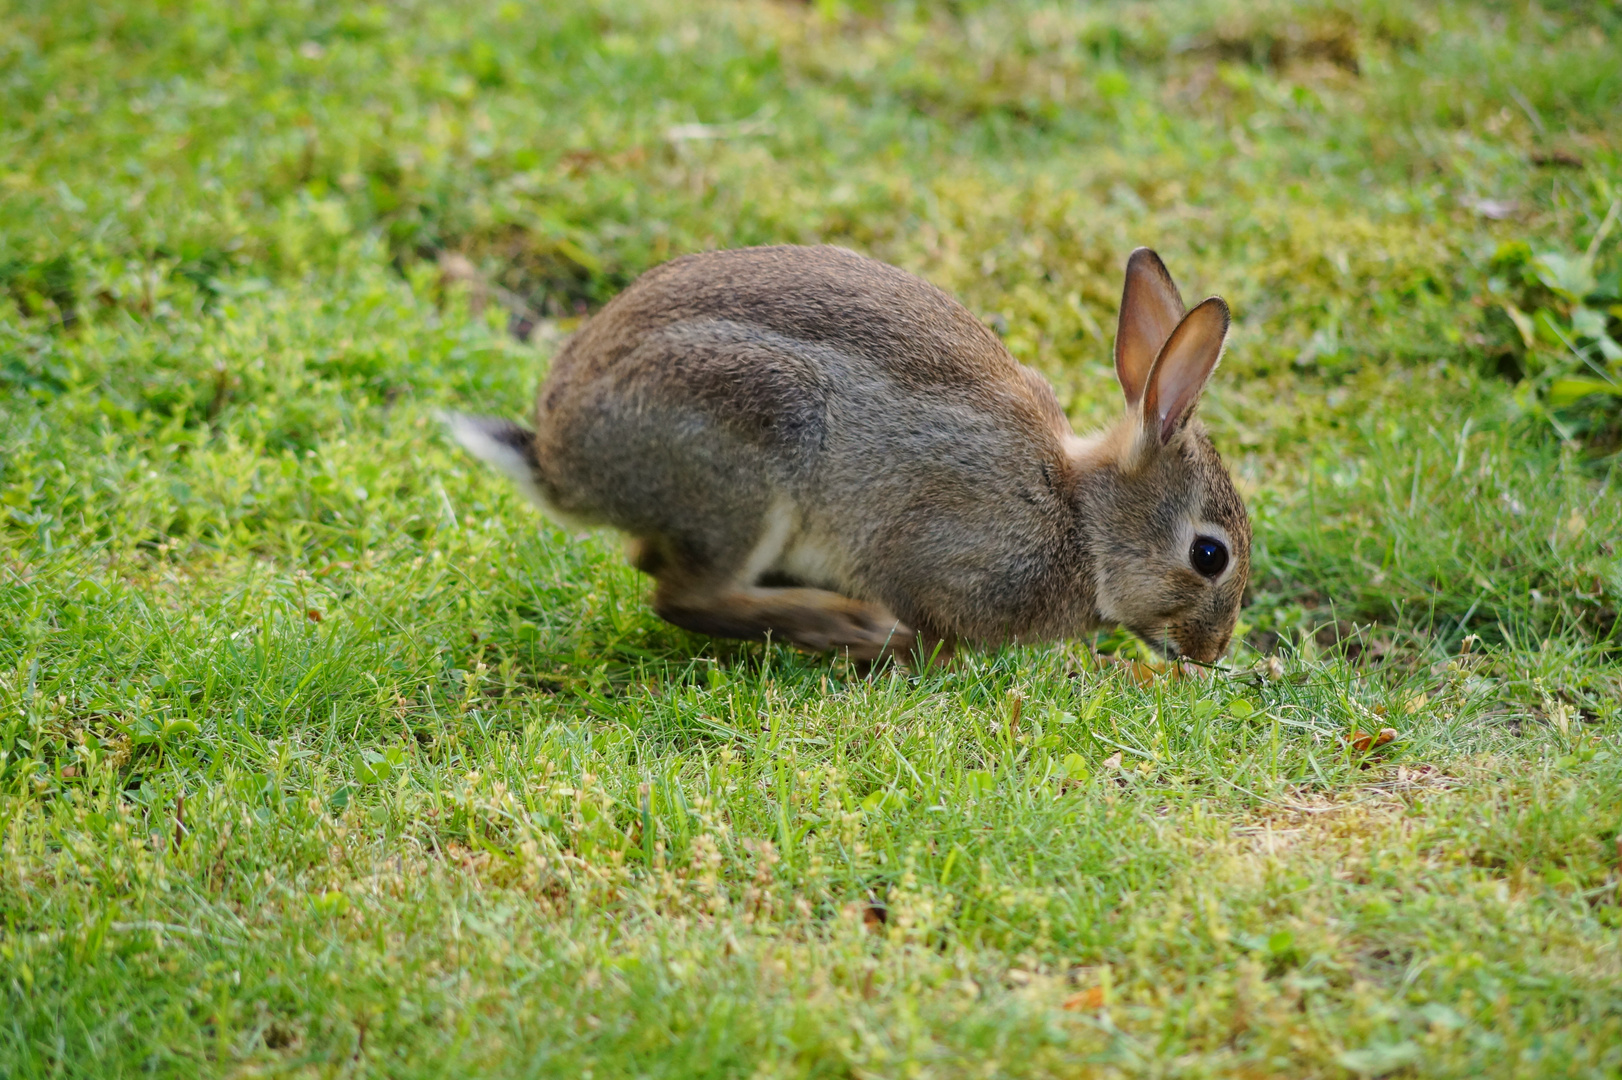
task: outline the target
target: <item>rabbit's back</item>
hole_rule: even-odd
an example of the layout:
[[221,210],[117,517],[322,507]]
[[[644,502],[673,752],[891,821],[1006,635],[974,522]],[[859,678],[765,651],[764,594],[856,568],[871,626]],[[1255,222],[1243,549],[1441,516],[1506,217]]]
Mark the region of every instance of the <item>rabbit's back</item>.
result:
[[751,327],[795,341],[818,344],[873,364],[901,386],[919,389],[975,386],[1014,375],[1018,367],[993,334],[950,296],[914,275],[841,248],[774,246],[703,253],[679,258],[647,272],[581,330],[559,361],[560,370],[579,369],[582,376],[615,365],[651,333],[673,324],[713,320]]
[[773,465],[802,468],[810,451],[827,446],[827,423],[843,418],[855,425],[848,437],[876,440],[873,451],[902,451],[898,442],[947,438],[989,425],[1021,440],[1033,434],[1046,443],[1064,438],[1070,429],[1047,383],[1017,363],[988,329],[941,290],[902,270],[839,248],[782,246],[712,252],[684,257],[649,271],[582,328],[560,353],[538,398],[536,420],[543,441],[559,445],[590,434],[577,428],[632,409],[654,437],[664,434],[654,415],[680,410],[677,431],[713,425],[774,455]]

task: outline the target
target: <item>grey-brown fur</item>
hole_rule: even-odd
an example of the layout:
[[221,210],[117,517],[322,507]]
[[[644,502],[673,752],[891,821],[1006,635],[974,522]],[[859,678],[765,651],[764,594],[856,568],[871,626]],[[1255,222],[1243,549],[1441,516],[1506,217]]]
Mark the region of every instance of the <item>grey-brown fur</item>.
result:
[[[1120,621],[1164,651],[1213,661],[1228,644],[1248,572],[1249,528],[1243,506],[1192,408],[1220,352],[1228,316],[1220,301],[1208,301],[1187,316],[1159,259],[1142,249],[1130,261],[1117,363],[1128,398],[1127,415],[1108,433],[1077,439],[1044,379],[1015,362],[993,334],[942,291],[896,268],[836,248],[784,246],[685,256],[649,272],[603,309],[561,350],[537,400],[534,434],[501,422],[454,418],[458,434],[469,447],[514,475],[546,509],[565,521],[613,526],[631,537],[634,562],[656,579],[655,610],[676,624],[720,636],[784,638],[812,648],[844,648],[859,658],[955,643],[1062,638]],[[1230,541],[1233,567],[1213,584],[1189,567],[1185,533],[1192,517],[1217,525]]]

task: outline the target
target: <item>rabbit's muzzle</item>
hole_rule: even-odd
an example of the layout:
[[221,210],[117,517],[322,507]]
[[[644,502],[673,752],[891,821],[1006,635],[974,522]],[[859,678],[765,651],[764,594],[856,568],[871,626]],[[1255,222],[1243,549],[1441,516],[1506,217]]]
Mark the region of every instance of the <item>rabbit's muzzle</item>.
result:
[[1170,648],[1161,650],[1168,659],[1185,658],[1207,664],[1216,662],[1225,652],[1231,639],[1236,618],[1228,620],[1226,627],[1213,627],[1200,620],[1191,620],[1169,628],[1164,640]]

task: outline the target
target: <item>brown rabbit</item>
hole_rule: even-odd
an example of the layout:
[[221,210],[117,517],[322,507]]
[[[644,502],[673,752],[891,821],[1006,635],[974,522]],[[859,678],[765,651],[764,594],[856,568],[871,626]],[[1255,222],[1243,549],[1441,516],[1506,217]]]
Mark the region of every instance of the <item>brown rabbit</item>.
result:
[[1079,635],[1105,624],[1124,624],[1165,656],[1214,662],[1228,646],[1248,576],[1251,533],[1243,504],[1194,411],[1220,355],[1230,319],[1225,302],[1212,296],[1186,314],[1179,292],[1155,252],[1138,248],[1128,262],[1114,358],[1126,413],[1112,429],[1083,438],[1074,435],[1047,382],[1015,361],[993,334],[941,290],[903,271],[839,248],[782,246],[692,254],[651,270],[610,303],[563,347],[538,395],[534,432],[506,421],[452,415],[453,433],[470,451],[511,475],[544,510],[567,525],[610,525],[630,536],[633,564],[656,579],[653,608],[674,625],[721,637],[776,638],[865,659],[970,643],[1027,642]]

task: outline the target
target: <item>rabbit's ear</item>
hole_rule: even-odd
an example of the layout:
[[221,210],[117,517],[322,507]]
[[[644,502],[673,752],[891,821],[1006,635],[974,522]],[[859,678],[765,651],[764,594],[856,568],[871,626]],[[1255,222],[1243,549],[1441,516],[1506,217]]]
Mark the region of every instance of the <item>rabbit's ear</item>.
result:
[[1187,422],[1202,391],[1219,360],[1230,323],[1229,309],[1221,298],[1212,296],[1195,307],[1174,329],[1153,365],[1144,397],[1144,422],[1146,430],[1154,432],[1162,446]]
[[1184,315],[1184,306],[1179,291],[1158,255],[1150,249],[1141,247],[1132,252],[1128,261],[1115,345],[1115,363],[1117,375],[1129,408],[1136,406],[1142,398],[1154,362]]

